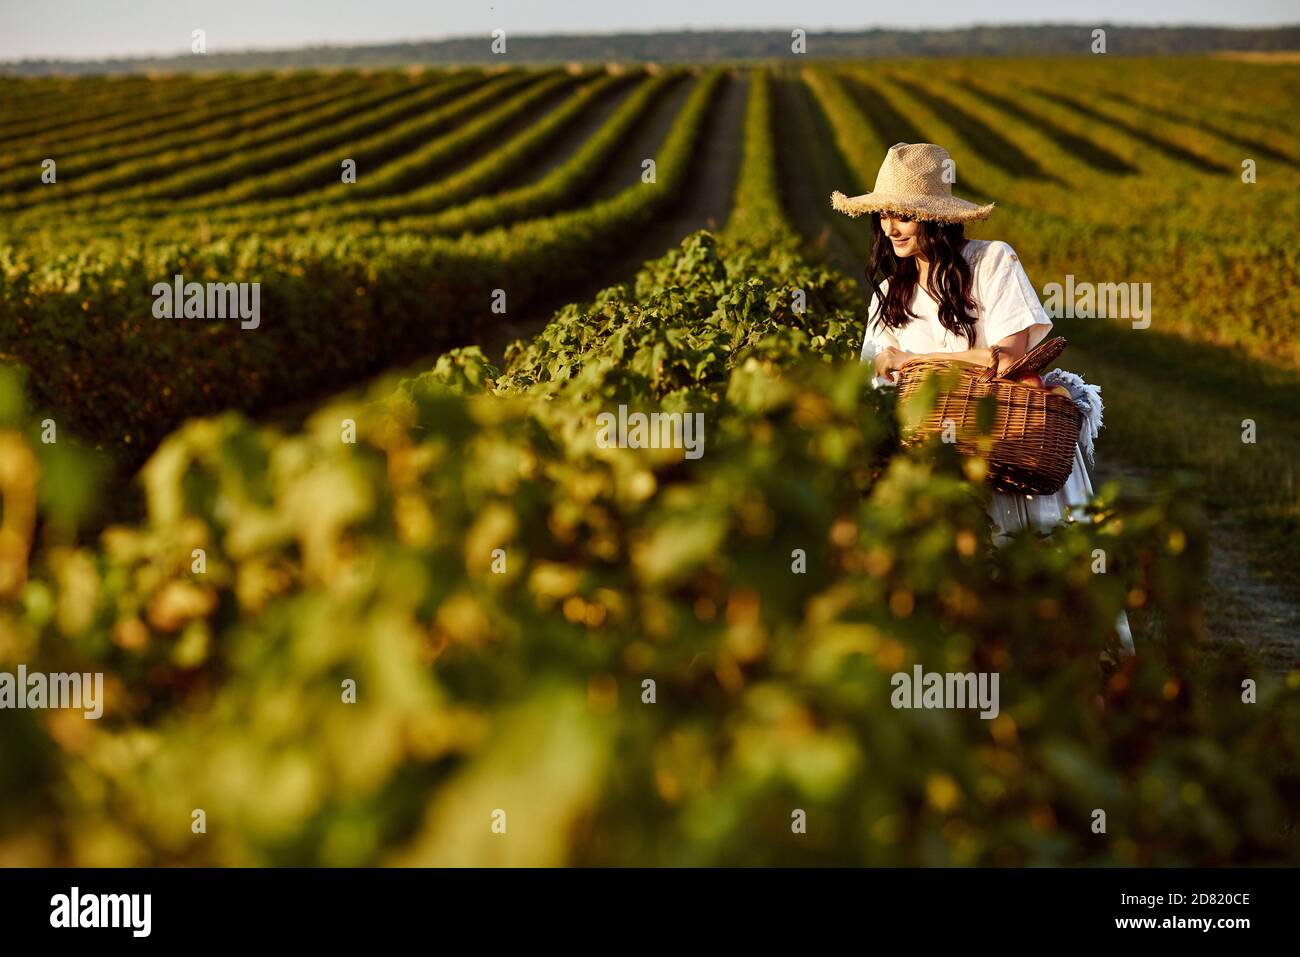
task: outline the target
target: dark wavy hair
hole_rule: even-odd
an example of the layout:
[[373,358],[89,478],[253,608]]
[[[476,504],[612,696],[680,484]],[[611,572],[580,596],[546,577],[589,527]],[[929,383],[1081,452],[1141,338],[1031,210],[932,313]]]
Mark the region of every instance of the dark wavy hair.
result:
[[[976,337],[975,303],[973,297],[971,268],[961,251],[965,241],[963,224],[921,221],[916,237],[921,252],[931,265],[927,279],[927,291],[939,305],[939,322],[951,333],[965,337],[970,348],[974,348]],[[916,317],[909,308],[919,281],[916,257],[899,257],[894,254],[892,244],[881,226],[879,213],[872,213],[873,248],[870,261],[866,268],[866,278],[878,297],[877,317],[890,330],[900,330]],[[880,283],[888,279],[888,291],[882,296]]]

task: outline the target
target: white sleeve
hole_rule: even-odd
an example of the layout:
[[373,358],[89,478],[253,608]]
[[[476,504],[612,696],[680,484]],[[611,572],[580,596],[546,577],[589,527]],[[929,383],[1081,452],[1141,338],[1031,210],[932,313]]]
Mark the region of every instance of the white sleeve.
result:
[[1032,348],[1040,343],[1052,328],[1053,322],[1042,305],[1017,255],[1009,244],[999,241],[991,243],[980,265],[981,285],[977,299],[989,346],[1026,329],[1032,329],[1027,348]]
[[[886,347],[901,348],[897,337],[893,331],[885,326],[875,318],[879,298],[873,293],[866,324],[866,331],[861,352],[860,361],[864,363],[874,363],[875,356]],[[873,376],[872,383],[875,388],[896,384],[892,378]]]

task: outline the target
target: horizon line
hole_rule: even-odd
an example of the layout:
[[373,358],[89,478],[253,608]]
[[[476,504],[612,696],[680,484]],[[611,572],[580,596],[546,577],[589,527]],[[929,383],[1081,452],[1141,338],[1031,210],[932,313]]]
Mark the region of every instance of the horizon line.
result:
[[[1137,22],[1044,20],[1011,22],[971,22],[960,26],[920,27],[875,26],[814,28],[807,31],[809,35],[880,33],[912,34],[935,33],[955,33],[979,29],[987,30],[1062,27],[1114,28],[1144,30],[1176,30],[1199,29],[1243,32],[1250,31],[1281,31],[1300,28],[1300,21],[1267,25],[1236,25],[1206,22],[1152,23]],[[299,45],[249,46],[200,54],[206,57],[217,57],[324,50],[340,50],[450,43],[479,39],[488,34],[473,33],[454,35],[385,40],[307,42]],[[643,30],[593,30],[580,32],[522,33],[514,35],[516,39],[566,39],[685,34],[753,33],[784,32],[787,26],[701,27],[682,26]],[[0,60],[0,67],[37,63],[70,64],[99,64],[148,60],[178,60],[200,55],[181,49],[172,51],[129,52],[92,56],[36,55],[15,59]]]

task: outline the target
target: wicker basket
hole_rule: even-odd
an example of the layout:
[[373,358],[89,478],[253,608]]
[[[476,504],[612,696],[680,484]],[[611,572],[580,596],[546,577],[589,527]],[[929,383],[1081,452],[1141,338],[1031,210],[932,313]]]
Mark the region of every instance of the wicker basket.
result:
[[[1083,415],[1071,399],[1031,386],[1012,381],[1015,377],[1039,372],[1060,355],[1067,342],[1059,336],[1042,343],[1011,366],[1002,377],[994,377],[993,368],[959,361],[930,358],[916,358],[901,365],[898,380],[900,402],[905,400],[917,390],[929,374],[959,368],[960,380],[952,390],[941,391],[920,425],[903,433],[904,445],[913,445],[943,432],[945,420],[956,425],[956,449],[962,455],[987,458],[987,480],[994,490],[1011,493],[1049,495],[1058,492],[1070,476]],[[978,400],[991,394],[996,400],[996,417],[990,436],[993,441],[991,452],[980,446],[976,416]]]

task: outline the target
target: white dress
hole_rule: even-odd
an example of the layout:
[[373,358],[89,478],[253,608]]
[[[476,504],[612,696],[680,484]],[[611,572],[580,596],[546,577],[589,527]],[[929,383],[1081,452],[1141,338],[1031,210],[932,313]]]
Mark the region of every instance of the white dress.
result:
[[[973,347],[963,335],[951,333],[940,324],[937,302],[919,285],[910,308],[916,317],[900,330],[887,329],[875,319],[878,303],[873,294],[861,356],[862,362],[872,362],[878,352],[889,346],[913,353],[959,352],[972,348],[986,348],[1012,335],[1031,328],[1028,349],[1041,343],[1053,326],[1011,245],[1001,241],[967,240],[962,251],[972,269],[972,296],[976,305],[976,340]],[[996,543],[1005,541],[1009,534],[1023,528],[1050,529],[1071,514],[1083,518],[1080,508],[1094,496],[1081,447],[1076,443],[1073,471],[1062,488],[1052,496],[1039,496],[992,492],[988,506]],[[1126,615],[1122,611],[1115,625],[1123,648],[1131,654],[1134,646]],[[1093,433],[1100,422],[1099,391],[1071,377],[1097,399]],[[874,377],[876,387],[893,385],[893,378]]]

